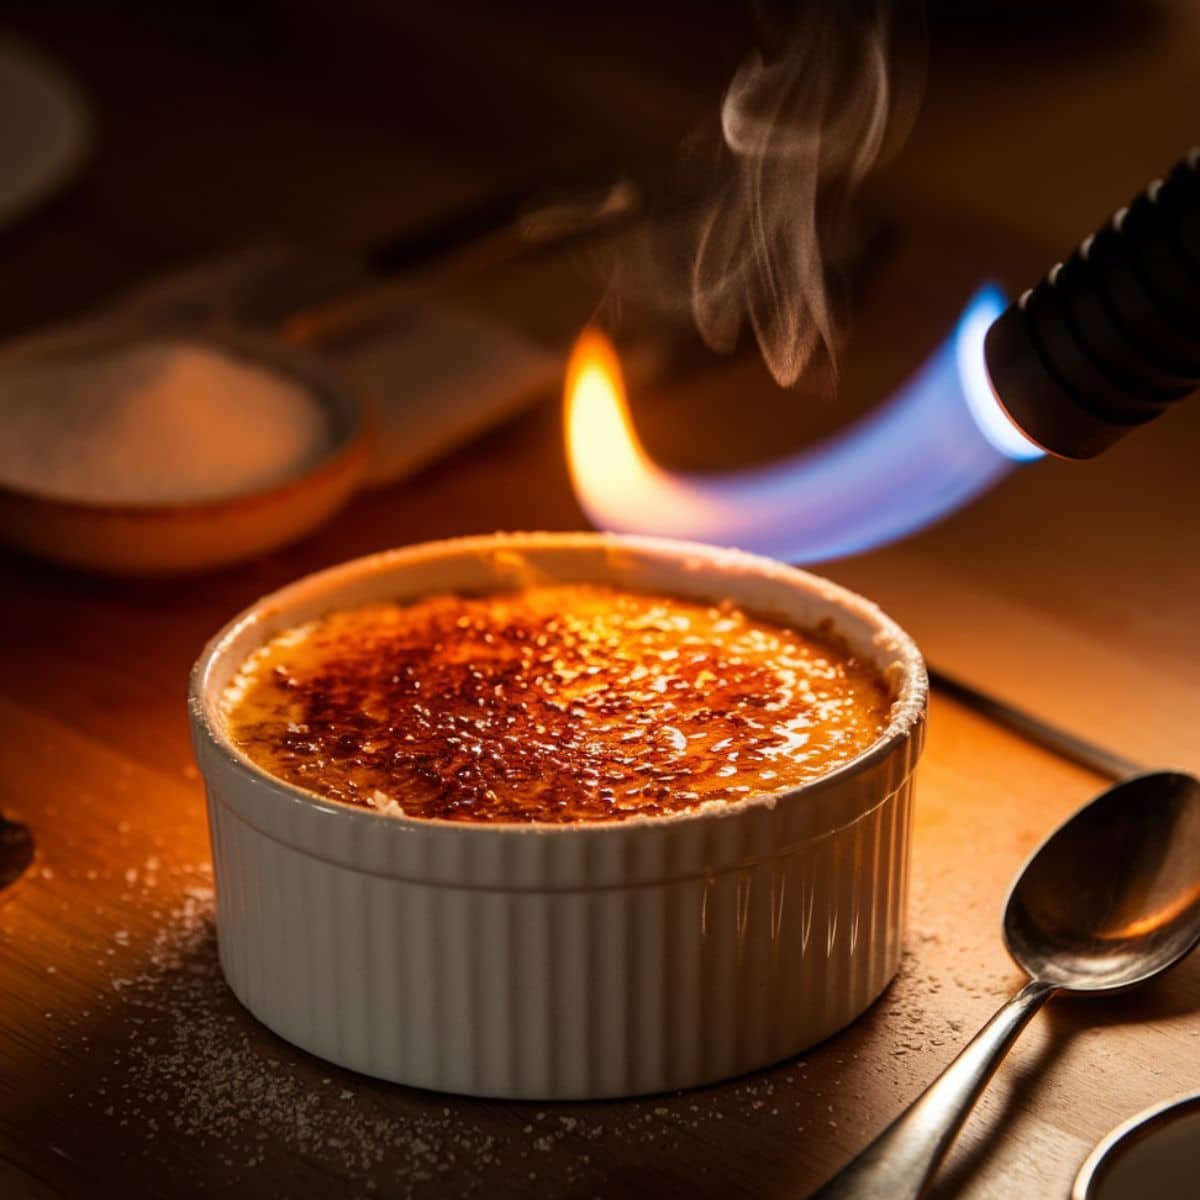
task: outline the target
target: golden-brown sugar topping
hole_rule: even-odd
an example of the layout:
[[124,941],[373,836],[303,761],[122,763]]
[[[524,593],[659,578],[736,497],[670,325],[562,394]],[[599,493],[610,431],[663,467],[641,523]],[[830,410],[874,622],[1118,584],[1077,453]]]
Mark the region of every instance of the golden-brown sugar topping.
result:
[[249,659],[225,694],[226,721],[235,744],[270,774],[335,800],[415,817],[461,820],[571,823],[659,815],[774,792],[806,782],[855,757],[878,738],[886,724],[891,700],[879,674],[821,639],[747,614],[738,608],[588,585],[559,585],[485,596],[434,595],[412,603],[380,603],[333,613],[275,637]]

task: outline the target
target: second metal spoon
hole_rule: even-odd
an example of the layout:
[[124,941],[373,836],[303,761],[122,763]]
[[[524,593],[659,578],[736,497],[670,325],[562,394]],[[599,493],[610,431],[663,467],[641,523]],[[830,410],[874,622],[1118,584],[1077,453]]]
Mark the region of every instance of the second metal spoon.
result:
[[1091,994],[1124,989],[1150,979],[1179,961],[1200,941],[1200,781],[1186,774],[1159,772],[1132,777],[1102,793],[1060,827],[1033,854],[1014,883],[1004,911],[1004,937],[1009,952],[1031,980],[1005,1004],[932,1085],[873,1142],[813,1196],[812,1200],[859,1200],[885,1196],[894,1200],[919,1197],[1005,1053],[1045,1000],[1059,990]]

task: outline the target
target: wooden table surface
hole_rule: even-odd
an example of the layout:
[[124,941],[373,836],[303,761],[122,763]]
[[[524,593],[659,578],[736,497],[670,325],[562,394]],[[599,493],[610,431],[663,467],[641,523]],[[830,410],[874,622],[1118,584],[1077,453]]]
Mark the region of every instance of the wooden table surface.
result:
[[[909,938],[898,980],[860,1022],[799,1059],[721,1086],[635,1101],[561,1105],[499,1103],[418,1092],[357,1077],[295,1051],[257,1024],[226,991],[217,966],[203,797],[189,754],[183,697],[188,667],[209,633],[252,598],[311,569],[384,546],[499,527],[578,528],[552,399],[405,483],[360,498],[314,536],[251,565],[185,581],[106,581],[0,556],[0,811],[31,828],[38,854],[27,876],[0,897],[0,1195],[643,1196],[800,1197],[853,1153],[928,1082],[1021,979],[1001,948],[998,916],[1011,876],[1034,845],[1102,783],[937,695],[917,794]],[[12,333],[68,314],[142,274],[273,231],[329,246],[366,240],[591,137],[599,153],[644,161],[669,145],[716,94],[742,43],[672,11],[600,24],[583,51],[556,45],[564,30],[551,19],[504,20],[480,5],[403,16],[355,3],[340,12],[313,5],[274,50],[275,14],[264,6],[242,41],[165,15],[128,29],[69,5],[22,18],[80,72],[95,94],[106,139],[78,189],[20,229],[9,230],[0,329]],[[1116,28],[1076,39],[999,26],[990,44],[937,29],[926,111],[882,190],[902,239],[865,294],[845,361],[844,404],[860,408],[903,377],[934,342],[975,280],[993,272],[1015,288],[1195,139],[1198,16],[1190,5],[1126,5]],[[972,670],[1062,674],[1062,654],[1084,682],[1120,670],[1103,736],[1142,724],[1145,753],[1195,763],[1196,559],[1195,417],[1181,412],[1082,481],[1065,463],[1036,468],[936,530],[894,550],[828,568],[883,599],[941,655],[962,655]],[[934,1194],[997,1197],[1061,1196],[1093,1141],[1142,1107],[1196,1086],[1200,1063],[1200,959],[1141,992],[1105,1002],[1054,1002],[1027,1030],[959,1139]],[[830,417],[771,391],[742,359],[688,377],[720,445],[720,398],[735,386],[763,448],[785,427],[797,442]],[[438,72],[505,86],[480,128],[464,126]],[[492,269],[464,286],[493,309],[526,287],[519,272]],[[648,433],[682,402],[667,388],[646,397]],[[312,81],[322,49],[363,65]],[[454,22],[469,18],[481,32],[465,46]],[[147,112],[146,94],[165,88],[171,102]],[[1087,512],[1105,499],[1103,537]],[[562,98],[544,122],[528,108]],[[278,152],[264,163],[259,140],[271,135]],[[391,46],[409,69],[393,82]]]

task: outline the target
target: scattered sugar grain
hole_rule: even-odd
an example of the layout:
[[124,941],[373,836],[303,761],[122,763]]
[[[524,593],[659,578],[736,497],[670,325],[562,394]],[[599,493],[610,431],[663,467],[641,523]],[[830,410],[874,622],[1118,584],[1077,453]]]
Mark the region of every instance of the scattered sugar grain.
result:
[[[119,1007],[130,1035],[111,1054],[112,1065],[98,1083],[115,1085],[113,1119],[140,1129],[149,1148],[155,1136],[187,1139],[226,1151],[236,1172],[251,1172],[286,1154],[340,1173],[361,1192],[377,1186],[388,1195],[415,1197],[494,1192],[520,1159],[531,1153],[554,1165],[546,1188],[587,1195],[586,1182],[595,1182],[584,1145],[605,1145],[607,1161],[624,1144],[653,1145],[658,1153],[673,1154],[685,1149],[678,1135],[704,1138],[728,1117],[785,1123],[789,1136],[798,1126],[811,1128],[817,1090],[804,1083],[805,1061],[698,1096],[693,1093],[570,1112],[540,1110],[508,1136],[499,1137],[473,1119],[469,1105],[425,1107],[410,1098],[392,1109],[392,1092],[366,1080],[361,1088],[345,1088],[335,1076],[313,1076],[305,1063],[264,1053],[263,1036],[254,1021],[231,1005],[214,949],[212,880],[208,865],[172,866],[162,872],[147,859],[133,883],[138,911],[161,913],[143,968],[135,977],[113,972],[114,987],[104,1005],[110,1012]],[[829,1123],[835,1128],[843,1115],[826,1102]],[[838,1086],[839,1105],[848,1090]],[[80,1036],[63,1033],[78,1045]]]

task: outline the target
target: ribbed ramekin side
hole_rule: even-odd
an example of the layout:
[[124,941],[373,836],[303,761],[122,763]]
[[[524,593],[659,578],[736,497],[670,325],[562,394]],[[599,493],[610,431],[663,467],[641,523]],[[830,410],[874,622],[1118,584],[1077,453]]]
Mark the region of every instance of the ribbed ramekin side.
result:
[[[911,780],[906,779],[875,808],[848,826],[775,857],[751,858],[734,870],[629,887],[510,891],[431,884],[359,872],[288,846],[259,831],[210,793],[222,967],[236,995],[268,1026],[303,1048],[352,1069],[416,1086],[480,1095],[548,1099],[629,1095],[692,1086],[748,1071],[798,1052],[848,1024],[878,996],[898,967],[905,901]],[[713,838],[744,836],[733,823],[713,825]]]
[[[860,820],[785,854],[702,880],[695,895],[686,883],[673,883],[673,921],[662,937],[672,971],[661,1015],[665,1038],[677,1034],[668,1072],[668,1087],[690,1086],[750,1070],[795,1054],[846,1026],[879,996],[898,968],[903,933],[912,783],[909,777]],[[688,1030],[686,1043],[677,1033]]]

